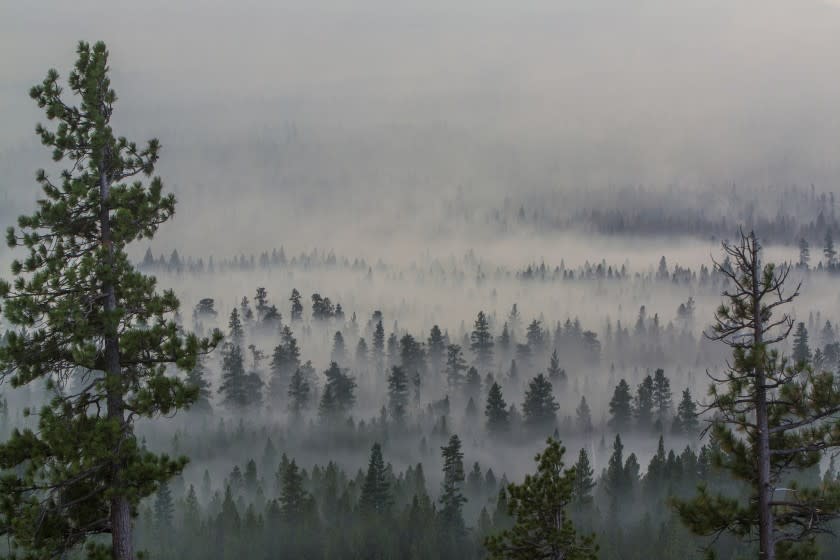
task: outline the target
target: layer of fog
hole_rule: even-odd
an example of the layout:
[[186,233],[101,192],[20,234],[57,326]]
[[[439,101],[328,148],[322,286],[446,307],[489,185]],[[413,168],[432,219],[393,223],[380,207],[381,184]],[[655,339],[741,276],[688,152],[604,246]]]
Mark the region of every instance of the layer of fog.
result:
[[[413,240],[464,234],[451,210],[462,205],[475,211],[535,192],[574,192],[635,184],[716,191],[737,182],[745,188],[832,183],[838,172],[834,154],[840,135],[834,106],[840,87],[833,63],[840,29],[840,6],[825,1],[669,2],[654,0],[629,4],[612,0],[508,3],[434,2],[416,6],[375,1],[344,2],[152,3],[103,10],[93,1],[32,6],[8,2],[0,6],[0,49],[26,55],[5,57],[2,63],[0,153],[4,224],[38,196],[32,181],[35,168],[47,166],[48,155],[32,137],[34,123],[44,118],[25,93],[52,66],[67,75],[76,39],[105,39],[112,50],[113,82],[121,98],[115,118],[118,131],[136,139],[158,136],[165,147],[159,171],[181,199],[180,216],[161,236],[197,252],[210,244],[230,253],[279,237],[294,245],[323,246],[347,230],[369,232],[372,239],[404,234]],[[44,24],[46,10],[57,24]]]

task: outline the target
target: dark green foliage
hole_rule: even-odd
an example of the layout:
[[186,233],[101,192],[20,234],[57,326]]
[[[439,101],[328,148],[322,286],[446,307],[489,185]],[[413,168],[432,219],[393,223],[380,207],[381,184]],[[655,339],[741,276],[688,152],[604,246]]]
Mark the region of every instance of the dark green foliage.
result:
[[809,345],[808,331],[803,322],[799,322],[796,327],[793,337],[793,346],[792,359],[797,363],[810,363],[812,355]]
[[494,344],[488,321],[483,311],[479,311],[474,324],[474,329],[470,335],[470,347],[475,357],[476,366],[480,369],[487,369],[492,367],[493,359],[493,348]]
[[632,490],[632,481],[631,472],[629,472],[628,465],[624,460],[623,452],[624,448],[620,435],[616,435],[613,447],[613,452],[610,457],[604,479],[605,490],[609,496],[610,502],[610,514],[614,516],[618,515],[627,498]]
[[231,312],[228,324],[228,331],[229,339],[236,344],[241,344],[244,337],[244,331],[239,312],[235,307]]
[[408,378],[404,369],[399,366],[393,366],[388,378],[388,405],[391,418],[398,424],[403,424],[406,416],[409,393]]
[[664,370],[660,368],[655,371],[653,379],[652,400],[656,421],[661,429],[665,427],[670,416],[672,405],[672,394],[670,386],[670,380],[664,375]]
[[314,293],[311,295],[312,307],[312,318],[317,321],[322,321],[330,319],[335,316],[335,307],[328,297],[322,297],[319,293]]
[[297,289],[293,289],[289,300],[291,303],[291,308],[290,313],[291,321],[300,321],[302,318],[303,310],[303,306],[301,302],[301,295]]
[[425,352],[421,343],[416,340],[412,335],[406,334],[399,340],[400,363],[410,377],[420,376],[426,370],[425,356]]
[[155,492],[161,483],[182,470],[187,461],[145,451],[133,434],[134,419],[170,414],[194,403],[201,389],[167,372],[168,364],[186,372],[194,369],[198,355],[209,350],[221,337],[203,341],[181,331],[174,320],[180,304],[172,291],[156,292],[156,279],[141,275],[129,262],[125,247],[133,241],[150,238],[174,213],[175,197],[164,194],[162,181],[156,176],[145,186],[140,178],[153,175],[161,144],[153,139],[143,147],[115,135],[110,123],[117,97],[110,84],[107,47],[102,43],[80,43],[77,61],[68,78],[69,92],[81,100],[77,107],[62,96],[58,72],[50,69],[44,81],[29,93],[50,120],[58,123],[54,130],[38,124],[36,131],[56,162],[69,160],[68,168],[56,179],[40,169],[36,177],[44,193],[34,214],[18,218],[18,227],[6,231],[9,247],[23,247],[29,256],[12,264],[13,284],[0,281],[4,317],[11,327],[0,350],[1,378],[15,387],[44,381],[54,397],[38,413],[37,429],[15,430],[0,448],[0,497],[0,529],[22,558],[58,557],[85,544],[91,558],[106,555],[105,541],[90,538],[110,531],[114,558],[132,558],[131,513],[142,498]]
[[750,492],[746,496],[712,492],[704,484],[692,500],[674,500],[676,511],[693,532],[705,535],[729,533],[742,538],[758,538],[760,558],[801,559],[817,557],[815,536],[831,528],[829,522],[840,514],[840,485],[835,481],[807,486],[807,473],[817,467],[825,452],[840,447],[840,429],[835,419],[840,410],[840,392],[833,373],[813,371],[803,359],[788,363],[773,346],[784,341],[793,326],[793,321],[787,314],[775,319],[773,315],[782,306],[790,303],[798,294],[798,287],[789,295],[784,290],[790,268],[760,263],[761,247],[753,232],[734,245],[723,243],[724,250],[734,263],[731,269],[718,265],[716,269],[730,280],[729,287],[724,293],[725,302],[716,312],[712,337],[732,347],[733,357],[729,367],[709,390],[715,414],[711,423],[712,459],[716,467],[727,471]]
[[332,362],[329,367],[324,373],[327,379],[319,406],[319,414],[329,420],[339,420],[347,415],[355,403],[355,393],[356,383],[353,377],[342,371],[336,363]]
[[254,314],[247,296],[243,296],[240,304],[240,308],[241,320],[248,324],[252,323],[254,318]]
[[188,373],[186,377],[186,382],[188,386],[199,389],[198,399],[192,405],[193,410],[205,411],[209,410],[211,405],[209,401],[211,394],[210,390],[211,384],[206,379],[206,369],[202,358],[198,356],[194,367]]
[[467,501],[462,492],[465,476],[463,462],[463,454],[459,437],[454,434],[450,437],[448,444],[441,448],[444,463],[443,468],[444,479],[442,483],[441,495],[439,501],[441,508],[439,514],[445,531],[455,538],[462,536],[465,531],[465,525],[462,512],[463,504]]
[[371,450],[368,468],[361,490],[359,505],[361,512],[372,515],[386,515],[392,506],[392,500],[390,486],[379,443],[375,443]]
[[451,388],[456,388],[462,385],[464,381],[464,377],[463,372],[468,369],[467,364],[463,357],[462,349],[459,345],[451,344],[447,347],[446,374],[447,382]]
[[508,415],[507,404],[504,399],[500,385],[494,382],[489,390],[485,410],[486,422],[487,430],[492,434],[496,435],[508,432],[510,428]]
[[287,393],[289,398],[289,408],[295,414],[299,414],[309,406],[311,389],[309,384],[300,368],[298,368],[293,375],[289,384]]
[[556,422],[556,412],[559,408],[554,396],[552,385],[543,374],[539,374],[529,382],[522,409],[526,425],[537,433],[544,433],[553,429]]
[[527,343],[532,353],[541,356],[545,345],[545,337],[540,320],[533,319],[526,329],[526,337]]
[[244,368],[244,360],[240,346],[226,341],[222,349],[223,360],[222,369],[222,382],[218,391],[223,397],[223,403],[232,408],[242,410],[261,402],[261,390],[263,383],[259,376],[256,372],[246,372]]
[[538,464],[536,474],[526,476],[522,484],[511,484],[507,487],[508,511],[515,521],[511,528],[487,539],[485,543],[492,559],[529,560],[545,559],[550,560],[596,560],[598,550],[594,536],[578,536],[573,523],[566,511],[573,498],[576,474],[576,468],[564,469],[563,456],[566,450],[555,440],[549,439],[545,450],[534,458]]
[[430,330],[430,334],[426,343],[429,362],[430,367],[436,375],[441,372],[447,352],[446,338],[438,325],[434,325]]
[[285,324],[281,333],[281,343],[276,346],[272,354],[272,360],[270,364],[270,373],[269,392],[275,399],[283,394],[290,383],[290,379],[293,373],[300,368],[300,350],[291,328]]
[[609,411],[611,415],[608,425],[615,430],[626,429],[630,424],[633,415],[632,398],[630,392],[630,388],[626,381],[621,379],[615,389],[614,394],[609,403]]
[[312,496],[304,489],[302,473],[293,459],[291,462],[281,466],[281,486],[279,502],[281,518],[288,524],[299,524],[314,513],[313,509],[314,505]]
[[696,434],[699,428],[699,423],[697,407],[691,395],[690,390],[687,388],[683,391],[681,400],[677,408],[677,413],[673,422],[673,430],[677,433],[683,433],[689,435]]
[[654,399],[654,388],[653,381],[650,375],[647,375],[642,382],[637,388],[637,393],[634,402],[633,413],[635,417],[637,425],[640,429],[646,430],[651,428],[653,421]]
[[195,307],[193,313],[196,318],[215,317],[218,315],[215,309],[215,303],[214,299],[210,298],[202,298],[199,302]]
[[385,348],[385,332],[381,319],[376,324],[373,337],[373,353],[378,369],[381,368],[384,360]]
[[579,452],[579,456],[575,466],[575,476],[572,491],[572,499],[574,504],[577,508],[581,508],[589,504],[593,501],[592,492],[596,485],[593,476],[594,473],[590,463],[589,457],[585,449],[581,448]]

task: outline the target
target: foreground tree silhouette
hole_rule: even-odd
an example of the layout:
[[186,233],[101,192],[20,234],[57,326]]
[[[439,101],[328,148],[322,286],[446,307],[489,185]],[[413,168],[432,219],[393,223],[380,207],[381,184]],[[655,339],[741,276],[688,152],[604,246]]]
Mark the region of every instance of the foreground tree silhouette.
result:
[[791,268],[760,263],[761,247],[754,233],[742,234],[737,244],[724,243],[723,248],[733,267],[716,266],[719,273],[727,277],[730,286],[723,294],[727,301],[718,308],[710,338],[723,342],[733,349],[732,364],[710,389],[711,407],[715,415],[710,427],[714,439],[719,445],[713,458],[714,462],[748,485],[752,492],[746,503],[724,495],[711,495],[703,485],[694,500],[673,502],[680,516],[695,533],[710,535],[728,532],[744,537],[758,536],[759,558],[763,560],[817,558],[815,535],[829,531],[828,522],[838,517],[840,510],[840,488],[836,481],[826,481],[820,488],[802,488],[795,481],[797,473],[817,466],[827,449],[840,446],[840,426],[836,420],[840,410],[840,390],[832,373],[815,371],[805,362],[790,363],[771,346],[786,340],[795,322],[789,315],[773,316],[776,309],[791,302],[799,293],[799,286],[787,295],[783,290]]
[[576,468],[564,469],[563,457],[565,450],[558,441],[548,438],[546,450],[534,457],[538,465],[536,474],[526,476],[522,484],[510,484],[506,490],[509,514],[516,520],[513,527],[485,540],[485,545],[492,559],[531,560],[537,559],[554,560],[596,560],[597,548],[593,535],[578,537],[572,521],[567,517],[566,510],[572,501],[575,488]]
[[[124,247],[132,241],[150,237],[174,213],[175,197],[162,194],[162,181],[155,176],[146,187],[140,181],[124,182],[136,176],[152,175],[161,145],[153,139],[143,149],[113,133],[110,122],[116,97],[108,77],[108,53],[104,44],[78,43],[78,60],[67,81],[71,92],[82,99],[77,107],[63,99],[57,71],[50,70],[42,84],[32,88],[30,95],[58,126],[53,131],[39,124],[36,130],[43,144],[53,149],[54,161],[71,160],[57,181],[42,170],[36,174],[44,193],[36,213],[18,219],[18,228],[7,229],[9,247],[23,246],[29,257],[13,263],[14,283],[0,282],[4,316],[13,327],[0,354],[1,377],[16,387],[43,380],[54,397],[39,411],[37,430],[15,431],[0,448],[0,529],[20,558],[58,558],[86,543],[88,558],[134,559],[131,518],[140,499],[155,492],[162,483],[183,469],[187,459],[149,453],[137,442],[132,425],[137,418],[169,414],[196,401],[201,388],[167,374],[169,364],[187,372],[195,367],[198,354],[209,351],[221,338],[218,332],[203,340],[182,332],[172,319],[180,304],[171,291],[156,293],[156,279],[138,274],[129,261]],[[92,536],[111,533],[111,547]]]

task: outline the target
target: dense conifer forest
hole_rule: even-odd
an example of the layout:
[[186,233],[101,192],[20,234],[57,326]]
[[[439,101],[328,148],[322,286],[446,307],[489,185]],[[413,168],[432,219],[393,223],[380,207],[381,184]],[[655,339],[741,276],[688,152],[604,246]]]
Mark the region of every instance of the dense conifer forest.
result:
[[306,560],[834,560],[840,549],[840,264],[836,190],[836,59],[840,4],[827,0],[722,3],[527,2],[512,4],[332,2],[144,3],[101,9],[95,0],[66,5],[46,0],[44,6],[0,5],[0,44],[13,55],[0,71],[0,221],[6,233],[0,268],[0,558],[11,560],[301,559]]

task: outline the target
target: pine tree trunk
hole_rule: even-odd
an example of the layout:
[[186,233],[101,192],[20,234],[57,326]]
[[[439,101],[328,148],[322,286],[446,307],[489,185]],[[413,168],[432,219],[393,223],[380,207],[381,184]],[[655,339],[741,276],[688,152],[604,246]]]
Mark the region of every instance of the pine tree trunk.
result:
[[773,490],[770,479],[770,455],[768,410],[766,390],[766,378],[764,368],[763,331],[759,282],[761,271],[756,241],[753,234],[751,250],[752,271],[753,331],[753,352],[760,352],[755,367],[755,396],[756,420],[758,435],[758,480],[759,538],[760,560],[775,560],[773,516],[770,504]]
[[[121,372],[119,353],[119,339],[116,329],[106,334],[104,342],[105,372],[107,379],[107,417],[116,420],[121,426],[125,423],[123,398],[121,388]],[[110,501],[110,524],[112,539],[112,557],[116,560],[134,560],[131,519],[131,509],[127,498],[118,492]],[[107,274],[113,274],[113,247],[110,228],[110,209],[109,205],[110,183],[106,173],[107,154],[100,165],[100,190],[101,204],[100,217],[101,239],[105,252]],[[109,321],[117,306],[113,278],[108,278],[103,286],[104,308]],[[114,461],[112,467],[112,484],[120,485],[124,466],[120,461]]]

